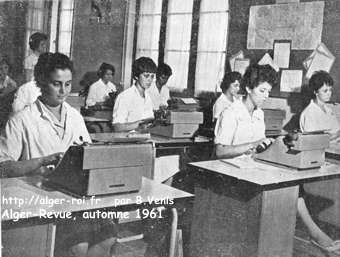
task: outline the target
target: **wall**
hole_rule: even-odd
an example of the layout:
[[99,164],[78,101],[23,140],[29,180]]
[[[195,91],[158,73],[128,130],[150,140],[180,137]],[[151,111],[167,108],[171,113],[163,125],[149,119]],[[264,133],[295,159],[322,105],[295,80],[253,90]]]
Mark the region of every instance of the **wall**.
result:
[[[246,48],[247,44],[247,36],[249,17],[249,10],[252,5],[274,4],[275,0],[230,0],[230,28],[228,42],[228,58],[240,50],[244,51],[246,57],[251,59],[254,62],[256,62],[268,51],[264,50],[249,50]],[[340,70],[340,31],[339,27],[340,21],[340,1],[336,0],[325,0],[324,23],[322,35],[322,40],[332,53],[336,56],[336,60],[332,68],[331,73],[334,79],[335,83],[333,98],[334,101],[340,101],[340,89],[339,85],[340,81],[340,73],[336,72]],[[286,98],[271,98],[266,104],[265,108],[280,108],[287,111],[286,128],[288,129],[296,127],[298,118],[297,114],[302,110],[306,103],[307,99],[301,95],[296,95]],[[302,67],[301,63],[313,50],[291,50],[291,67]],[[305,0],[302,0],[299,2],[309,2]],[[268,52],[272,55],[272,50]]]
[[[97,71],[101,63],[104,62],[110,63],[114,65],[116,70],[114,78],[115,85],[121,83],[122,71],[123,48],[124,38],[124,25],[126,1],[122,0],[110,0],[102,1],[103,5],[99,6],[100,10],[100,16],[93,7],[91,11],[91,0],[76,0],[75,5],[74,22],[73,29],[72,58],[74,62],[75,72],[73,87],[74,92],[81,90],[79,83],[86,72],[90,72]],[[102,17],[101,22],[95,19],[96,15]]]
[[12,66],[12,70],[10,72],[11,77],[20,85],[23,80],[23,67],[25,36],[25,32],[27,5],[26,1],[0,1],[0,57],[6,57],[10,62]]

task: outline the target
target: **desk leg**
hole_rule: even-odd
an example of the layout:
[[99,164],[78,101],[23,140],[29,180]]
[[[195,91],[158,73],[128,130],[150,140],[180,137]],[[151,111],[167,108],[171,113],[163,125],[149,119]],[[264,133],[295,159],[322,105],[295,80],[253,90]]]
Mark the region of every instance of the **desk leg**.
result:
[[293,242],[296,220],[296,213],[298,193],[298,186],[289,187],[263,191],[260,191],[250,185],[242,185],[238,188],[229,185],[229,189],[224,191],[199,187],[195,188],[195,199],[191,231],[190,253],[191,257],[291,257],[293,252]]
[[27,226],[20,226],[16,225],[2,230],[2,256],[7,257],[16,257],[20,256],[31,257],[54,257],[54,249],[56,226],[52,223],[47,224]]

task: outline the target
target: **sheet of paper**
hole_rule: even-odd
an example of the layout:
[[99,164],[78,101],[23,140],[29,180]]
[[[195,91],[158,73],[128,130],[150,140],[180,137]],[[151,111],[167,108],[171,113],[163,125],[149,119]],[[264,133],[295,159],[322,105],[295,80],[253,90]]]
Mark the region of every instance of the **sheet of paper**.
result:
[[238,72],[243,76],[246,70],[250,63],[250,60],[248,59],[242,59],[236,58],[235,60],[234,67],[234,71]]
[[302,70],[282,70],[281,76],[280,87],[280,91],[283,92],[301,92],[301,90],[303,74]]
[[323,53],[317,50],[315,55],[308,69],[306,74],[306,78],[308,79],[312,76],[315,71],[323,70],[329,72],[335,60],[335,57],[326,55]]
[[168,156],[163,156],[155,158],[154,175],[154,180],[160,183],[176,174],[179,170],[179,155],[170,155]]
[[276,65],[280,68],[289,68],[290,54],[291,43],[285,43],[277,42],[279,43],[274,43],[274,55],[273,60]]
[[269,65],[277,72],[279,71],[279,67],[276,65],[271,57],[267,52],[260,60],[258,63],[260,65],[264,65],[268,64]]
[[274,40],[281,39],[287,39],[292,40],[292,49],[306,50],[307,49],[314,50],[321,41],[325,1],[315,1],[311,2],[287,3],[259,5],[255,5],[250,7],[248,32],[247,37],[247,49],[272,49]]
[[197,104],[196,100],[192,98],[180,98],[184,104]]
[[244,54],[242,50],[240,50],[240,51],[231,57],[229,59],[230,66],[232,71],[234,71],[235,61],[238,57],[238,59],[242,59],[244,58]]

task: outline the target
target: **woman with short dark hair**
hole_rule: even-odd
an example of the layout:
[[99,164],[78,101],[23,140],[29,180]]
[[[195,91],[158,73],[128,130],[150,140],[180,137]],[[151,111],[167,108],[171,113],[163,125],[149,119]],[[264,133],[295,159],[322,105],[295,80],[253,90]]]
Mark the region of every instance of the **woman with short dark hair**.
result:
[[113,77],[115,73],[115,69],[113,65],[106,63],[102,63],[100,67],[99,66],[98,74],[99,80],[94,83],[90,86],[88,94],[86,100],[86,105],[87,107],[96,105],[97,104],[101,105],[102,104],[109,99],[109,94],[117,91],[116,87],[112,82]]
[[30,55],[25,58],[24,63],[25,75],[26,81],[29,81],[33,79],[33,75],[34,67],[36,64],[40,55],[41,54],[45,52],[46,52],[48,36],[42,33],[38,32],[32,34],[29,39],[29,46],[32,52]]

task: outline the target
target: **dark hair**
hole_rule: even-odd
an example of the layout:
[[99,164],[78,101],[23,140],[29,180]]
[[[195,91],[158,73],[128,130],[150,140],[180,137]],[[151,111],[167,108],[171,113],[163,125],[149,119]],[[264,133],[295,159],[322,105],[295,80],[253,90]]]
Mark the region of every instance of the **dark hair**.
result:
[[220,85],[220,87],[223,93],[229,88],[231,84],[238,80],[240,83],[242,77],[240,73],[238,72],[226,72],[224,76],[222,81]]
[[102,78],[105,74],[107,70],[111,70],[112,71],[112,75],[116,74],[115,73],[115,69],[113,65],[106,63],[102,63],[99,68],[98,73],[97,73],[100,78]]
[[266,82],[272,86],[273,87],[275,87],[277,82],[277,74],[275,70],[269,65],[264,65],[254,64],[250,66],[249,66],[246,71],[241,82],[240,89],[240,93],[246,95],[247,93],[246,88],[253,89],[257,87],[260,83]]
[[11,70],[11,65],[8,59],[7,58],[4,58],[0,59],[0,66],[4,64],[6,64],[8,67],[8,72],[12,71]]
[[156,73],[157,69],[157,67],[153,60],[151,58],[145,57],[141,57],[139,58],[133,62],[132,69],[133,78],[140,77],[138,76],[144,72]]
[[59,53],[50,53],[46,52],[48,53],[44,53],[39,56],[38,61],[34,68],[34,76],[36,81],[38,85],[44,85],[46,81],[50,78],[50,74],[56,70],[56,69],[60,69],[62,70],[69,69],[72,73],[73,71],[73,64],[71,60],[66,55]]
[[47,41],[48,38],[47,35],[39,32],[35,32],[37,33],[32,34],[29,39],[29,43],[30,49],[34,51],[34,50],[38,49],[41,41]]
[[309,81],[309,86],[308,84],[309,89],[311,92],[311,97],[314,98],[316,97],[315,92],[317,91],[325,84],[329,86],[333,86],[334,82],[332,78],[328,72],[319,70],[321,71],[318,71],[314,72]]
[[168,64],[164,63],[160,63],[158,66],[157,71],[157,76],[165,75],[169,77],[172,75],[172,70],[171,68]]

